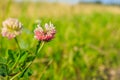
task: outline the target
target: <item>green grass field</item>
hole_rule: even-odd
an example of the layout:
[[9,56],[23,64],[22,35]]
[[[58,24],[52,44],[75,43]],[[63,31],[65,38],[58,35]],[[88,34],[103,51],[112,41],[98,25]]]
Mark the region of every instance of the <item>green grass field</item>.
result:
[[[0,29],[2,25],[2,21],[9,17],[13,17],[17,18],[23,23],[24,27],[22,35],[18,37],[20,44],[20,46],[24,49],[28,48],[32,50],[30,46],[33,46],[36,41],[33,37],[34,37],[34,33],[33,31],[35,27],[35,21],[39,19],[42,23],[43,24],[50,21],[55,25],[57,32],[56,36],[55,37],[52,41],[45,44],[44,47],[38,57],[34,62],[34,63],[31,67],[33,71],[33,72],[32,76],[27,80],[82,80],[119,80],[120,62],[120,12],[120,8],[116,6],[110,6],[91,4],[84,4],[72,6],[63,4],[59,4],[55,3],[54,4],[42,3],[15,3],[6,1],[4,2],[0,1],[0,25],[1,23]],[[14,40],[8,40],[7,38],[3,38],[0,34],[0,55],[4,55],[6,49],[8,48],[12,49],[16,49],[16,45],[14,45]]]

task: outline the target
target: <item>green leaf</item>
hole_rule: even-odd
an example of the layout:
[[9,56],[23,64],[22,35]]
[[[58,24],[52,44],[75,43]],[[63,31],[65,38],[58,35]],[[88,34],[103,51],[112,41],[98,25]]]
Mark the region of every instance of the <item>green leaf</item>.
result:
[[22,74],[20,77],[23,78],[21,77],[27,78],[33,74],[33,71],[29,68],[23,73]]
[[28,76],[31,76],[33,73],[33,71],[29,68],[27,71]]
[[27,62],[33,61],[35,57],[36,56],[31,55],[29,56],[28,57],[26,61]]
[[15,51],[9,50],[8,51],[8,62],[10,60],[14,62],[16,59],[15,58],[17,57],[15,57],[17,53]]
[[3,64],[0,64],[0,76],[6,76],[8,72],[7,73],[8,70],[7,65]]
[[8,54],[7,59],[7,61],[8,67],[12,67],[16,61],[18,55],[18,51],[14,51],[9,49],[7,53]]
[[28,52],[27,51],[23,51],[20,58],[19,62],[21,63],[25,62],[26,58],[27,60]]
[[13,61],[14,60],[13,51],[12,50],[8,50],[9,59],[10,57]]
[[1,57],[0,58],[0,64],[6,64],[7,62],[7,60],[5,58]]

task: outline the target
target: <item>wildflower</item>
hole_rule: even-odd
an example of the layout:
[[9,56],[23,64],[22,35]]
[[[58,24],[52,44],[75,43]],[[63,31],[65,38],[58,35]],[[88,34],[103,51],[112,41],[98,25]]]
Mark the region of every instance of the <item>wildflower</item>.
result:
[[3,25],[2,32],[1,32],[3,37],[8,37],[10,39],[14,38],[18,35],[21,34],[22,29],[22,25],[17,19],[11,18],[9,18],[3,22],[2,25]]
[[43,29],[39,24],[37,27],[34,31],[35,36],[34,36],[37,40],[44,41],[49,41],[54,38],[54,36],[56,32],[55,27],[54,28],[53,24],[49,23],[49,24],[46,23],[44,27],[45,29],[44,31]]

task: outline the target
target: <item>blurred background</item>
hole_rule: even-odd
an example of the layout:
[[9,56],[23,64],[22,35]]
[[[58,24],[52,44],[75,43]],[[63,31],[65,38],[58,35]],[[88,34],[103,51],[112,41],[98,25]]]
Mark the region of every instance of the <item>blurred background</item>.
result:
[[[24,26],[23,33],[18,38],[22,49],[28,49],[32,50],[31,47],[34,46],[35,41],[33,37],[34,35],[33,31],[36,26],[34,25],[38,22],[41,22],[41,26],[42,25],[47,22],[52,22],[56,28],[57,32],[56,36],[55,37],[52,41],[45,44],[44,47],[39,55],[31,67],[33,71],[33,73],[30,78],[27,79],[30,80],[119,80],[120,78],[120,0],[4,0],[0,0],[0,30],[2,26],[2,22],[7,18],[10,17],[17,18],[22,22]],[[16,49],[17,47],[14,41],[15,40],[9,40],[5,38],[3,38],[0,34],[0,55],[4,55],[6,52],[6,48],[12,49]]]

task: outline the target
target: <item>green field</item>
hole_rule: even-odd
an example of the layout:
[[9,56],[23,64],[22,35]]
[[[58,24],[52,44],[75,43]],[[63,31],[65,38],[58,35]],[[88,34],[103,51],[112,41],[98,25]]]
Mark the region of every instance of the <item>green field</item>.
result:
[[[119,80],[120,62],[120,11],[120,7],[114,6],[109,6],[93,4],[82,4],[70,6],[71,5],[59,4],[55,3],[51,4],[47,3],[17,3],[5,1],[5,2],[0,1],[0,25],[1,23],[0,30],[2,26],[2,21],[9,17],[14,17],[19,19],[23,24],[24,25],[23,32],[18,38],[20,43],[20,46],[24,49],[28,48],[32,51],[31,46],[33,46],[36,41],[34,38],[34,32],[36,20],[40,20],[43,24],[50,21],[55,25],[57,32],[55,37],[52,41],[45,44],[41,52],[31,67],[33,71],[33,72],[32,76],[27,80],[82,80]],[[5,49],[16,49],[16,46],[14,40],[8,40],[7,38],[3,38],[0,34],[0,54],[1,56],[5,54],[6,53]]]

